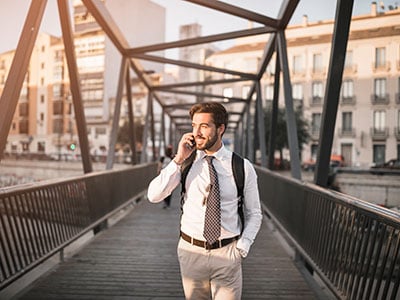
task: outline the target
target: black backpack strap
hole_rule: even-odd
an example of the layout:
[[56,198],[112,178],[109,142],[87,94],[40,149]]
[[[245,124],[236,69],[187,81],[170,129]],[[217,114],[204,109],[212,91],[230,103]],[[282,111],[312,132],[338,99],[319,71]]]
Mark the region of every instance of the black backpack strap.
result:
[[181,168],[181,211],[183,206],[184,200],[184,194],[186,193],[186,189],[185,184],[188,173],[193,163],[196,156],[196,151],[193,151],[187,159],[182,163]]
[[244,225],[244,214],[243,210],[244,188],[244,182],[245,178],[244,169],[244,159],[240,156],[234,152],[232,154],[232,169],[237,189],[237,194],[239,198],[238,207],[238,213],[241,221],[242,227],[242,231],[243,233]]

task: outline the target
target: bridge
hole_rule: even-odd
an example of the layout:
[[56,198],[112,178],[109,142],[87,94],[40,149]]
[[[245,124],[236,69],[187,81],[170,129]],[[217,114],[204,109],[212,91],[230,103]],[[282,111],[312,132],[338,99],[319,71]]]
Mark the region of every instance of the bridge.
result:
[[[144,198],[147,187],[157,170],[154,125],[153,102],[157,101],[163,108],[163,113],[170,118],[178,134],[187,129],[187,120],[182,125],[180,111],[205,98],[213,98],[226,102],[231,114],[239,116],[230,129],[235,135],[235,150],[255,162],[257,149],[261,154],[261,160],[256,165],[265,220],[250,257],[244,261],[245,274],[244,299],[287,298],[307,299],[328,297],[351,299],[397,299],[399,295],[400,273],[400,217],[397,213],[361,200],[327,189],[329,161],[353,2],[338,0],[319,145],[317,164],[313,183],[306,183],[301,180],[298,146],[284,31],[299,1],[292,0],[284,1],[278,18],[271,18],[219,1],[186,1],[264,24],[261,29],[236,32],[132,49],[120,32],[101,1],[83,0],[84,4],[122,55],[121,69],[106,170],[94,172],[90,157],[85,118],[72,38],[72,31],[67,0],[58,2],[70,79],[70,86],[74,108],[81,152],[83,175],[72,178],[63,178],[0,189],[0,285],[2,296],[11,296],[13,289],[56,257],[60,257],[61,263],[34,283],[13,296],[23,299],[90,298],[179,298],[182,292],[178,277],[178,267],[174,250],[177,239],[179,208],[175,205],[171,211],[160,210],[158,206],[148,204]],[[271,34],[258,70],[252,75],[150,56],[148,52],[261,33]],[[139,63],[138,58],[238,76],[233,80],[251,80],[253,84],[247,97],[242,99],[198,92],[194,101],[185,103],[169,103],[162,98],[161,90],[180,93],[176,88],[220,84],[218,80],[170,86],[153,85]],[[149,108],[145,131],[152,142],[152,160],[147,160],[143,150],[140,161],[136,161],[136,155],[132,156],[132,167],[121,170],[113,169],[117,127],[125,81],[127,86],[126,97],[131,104],[132,85],[128,69],[132,69],[149,91]],[[264,140],[263,111],[261,101],[260,80],[274,52],[277,56],[275,85],[279,87],[280,73],[283,75],[292,178],[283,177],[273,171],[273,156],[267,157],[267,146]],[[31,5],[0,101],[0,152],[3,153],[28,66],[28,62],[46,4],[43,0],[34,0]],[[71,245],[91,234],[95,236],[75,255],[69,258],[67,251]],[[112,227],[110,222],[126,210],[132,210]],[[268,153],[274,153],[275,142],[270,139]],[[138,152],[132,139],[130,148],[134,154]],[[282,242],[293,254],[285,254]],[[277,107],[278,90],[274,96],[274,107]],[[234,104],[239,104],[242,110],[233,111]],[[133,113],[130,109],[130,123],[133,127]],[[271,132],[273,137],[276,130],[272,121]],[[255,137],[257,145],[250,139],[251,135]]]

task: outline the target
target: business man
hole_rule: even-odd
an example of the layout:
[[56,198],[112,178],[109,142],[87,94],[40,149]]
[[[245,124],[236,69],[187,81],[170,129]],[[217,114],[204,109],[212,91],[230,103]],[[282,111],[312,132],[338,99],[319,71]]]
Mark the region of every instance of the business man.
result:
[[248,160],[244,158],[244,179],[243,204],[244,226],[238,212],[239,197],[232,168],[232,152],[225,147],[222,141],[222,137],[226,129],[228,120],[228,114],[224,106],[215,102],[194,104],[189,113],[192,121],[192,132],[183,134],[178,146],[177,153],[174,158],[149,185],[148,192],[149,201],[156,203],[161,201],[175,189],[181,181],[182,166],[195,150],[196,152],[185,181],[181,221],[181,235],[178,245],[178,256],[183,286],[186,299],[218,299],[222,300],[241,299],[242,287],[242,259],[246,257],[261,225],[262,219],[256,173],[252,165]]

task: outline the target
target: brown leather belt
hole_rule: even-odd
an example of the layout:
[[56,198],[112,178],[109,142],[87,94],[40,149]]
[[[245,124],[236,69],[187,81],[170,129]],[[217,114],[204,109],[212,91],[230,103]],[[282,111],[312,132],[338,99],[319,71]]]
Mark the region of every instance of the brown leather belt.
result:
[[208,242],[195,239],[181,231],[179,235],[183,238],[182,239],[192,244],[193,245],[203,248],[207,250],[217,249],[225,246],[231,243],[239,238],[239,236],[237,236],[230,238],[219,240],[214,243],[210,245]]

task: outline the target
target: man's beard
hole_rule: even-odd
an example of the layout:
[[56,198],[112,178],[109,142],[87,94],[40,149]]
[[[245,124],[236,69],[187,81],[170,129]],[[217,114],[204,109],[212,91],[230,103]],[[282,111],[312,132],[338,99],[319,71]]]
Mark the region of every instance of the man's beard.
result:
[[197,149],[200,150],[208,150],[214,146],[218,139],[218,135],[216,134],[214,134],[207,142],[204,146],[200,147],[198,146],[200,145],[197,145]]

